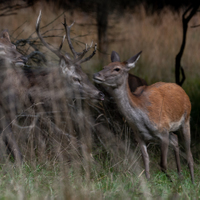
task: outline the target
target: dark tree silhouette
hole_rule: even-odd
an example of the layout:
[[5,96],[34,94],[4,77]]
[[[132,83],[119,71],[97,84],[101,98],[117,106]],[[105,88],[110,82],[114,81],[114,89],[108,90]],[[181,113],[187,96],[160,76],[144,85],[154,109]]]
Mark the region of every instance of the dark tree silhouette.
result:
[[100,0],[96,8],[96,19],[97,23],[98,37],[98,47],[100,51],[101,52],[105,53],[107,51],[108,43],[107,33],[108,25],[108,4],[106,0],[103,0],[101,3]]
[[[192,17],[194,16],[198,9],[200,3],[196,3],[188,7],[185,11],[182,16],[183,34],[182,43],[179,52],[176,57],[175,68],[175,80],[178,85],[182,86],[185,80],[185,75],[183,67],[181,65],[181,60],[184,50],[186,42],[186,38],[187,34],[188,24]],[[182,78],[180,81],[180,73],[181,71]]]

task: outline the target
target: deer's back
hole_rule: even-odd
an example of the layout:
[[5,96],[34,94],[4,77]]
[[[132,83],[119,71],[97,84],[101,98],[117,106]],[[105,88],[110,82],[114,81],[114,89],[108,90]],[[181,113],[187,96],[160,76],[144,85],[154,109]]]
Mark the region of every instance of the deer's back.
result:
[[138,96],[138,107],[140,107],[148,116],[151,122],[155,124],[161,128],[164,127],[169,127],[170,124],[174,123],[178,123],[182,121],[187,121],[189,118],[191,110],[191,104],[188,96],[185,92],[181,87],[174,83],[167,83],[159,82],[152,85],[144,87],[138,88],[135,93],[132,93],[136,96]]

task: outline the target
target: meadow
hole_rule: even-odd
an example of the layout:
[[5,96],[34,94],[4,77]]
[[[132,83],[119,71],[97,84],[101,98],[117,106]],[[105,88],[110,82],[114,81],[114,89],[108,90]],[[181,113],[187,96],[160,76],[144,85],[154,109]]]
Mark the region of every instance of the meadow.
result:
[[[173,151],[169,150],[168,161],[168,169],[172,182],[160,170],[159,163],[160,149],[154,144],[149,144],[148,149],[150,156],[150,168],[151,178],[148,182],[145,177],[143,164],[139,148],[133,137],[132,132],[123,118],[117,121],[106,112],[103,101],[96,105],[91,105],[87,102],[82,104],[78,109],[72,108],[71,103],[62,106],[62,111],[53,114],[54,120],[52,125],[48,116],[39,104],[31,106],[37,108],[37,113],[33,110],[28,108],[29,116],[34,116],[42,115],[44,121],[40,120],[33,127],[28,125],[30,120],[18,114],[21,121],[18,127],[13,125],[15,134],[25,161],[21,167],[17,166],[12,157],[6,157],[6,148],[0,139],[1,148],[0,165],[0,199],[200,199],[200,176],[199,149],[200,139],[199,135],[200,127],[200,78],[199,66],[200,60],[199,56],[200,48],[200,28],[191,28],[191,26],[200,24],[200,13],[197,13],[189,23],[186,45],[182,60],[182,64],[187,78],[182,86],[190,98],[192,104],[191,123],[191,136],[192,142],[191,147],[194,159],[195,185],[191,183],[190,176],[185,157],[182,141],[180,136],[180,154],[183,178],[179,179],[176,172]],[[110,55],[112,50],[118,52],[122,60],[126,60],[142,50],[142,54],[135,68],[130,72],[144,79],[150,84],[160,81],[169,82],[175,82],[175,57],[179,50],[182,39],[182,28],[181,15],[184,9],[177,13],[172,12],[168,7],[159,14],[147,15],[143,7],[140,6],[133,11],[128,11],[122,15],[113,12],[109,17],[108,44],[107,54],[103,54],[97,50],[96,55],[88,62],[81,66],[91,79],[93,73],[99,71],[102,67],[110,62]],[[49,63],[57,64],[59,59],[44,47],[40,45],[35,32],[35,24],[39,11],[42,10],[41,32],[46,40],[55,47],[59,47],[64,32],[62,24],[64,10],[59,10],[51,5],[43,3],[38,3],[33,7],[27,8],[19,11],[14,15],[0,18],[1,29],[8,29],[12,42],[16,43],[20,39],[36,40],[40,51],[44,53]],[[97,34],[96,25],[94,14],[89,14],[79,11],[65,12],[68,25],[76,20],[71,32],[72,41],[77,51],[81,51],[85,47],[85,43],[97,42]],[[27,43],[25,46],[17,46],[18,49],[26,55],[30,54],[34,49]],[[66,96],[54,103],[54,109],[58,109],[61,103],[65,104]],[[106,125],[100,133],[95,128],[100,124]],[[65,44],[62,52],[69,52],[69,47]],[[58,89],[53,88],[53,94],[57,95]]]

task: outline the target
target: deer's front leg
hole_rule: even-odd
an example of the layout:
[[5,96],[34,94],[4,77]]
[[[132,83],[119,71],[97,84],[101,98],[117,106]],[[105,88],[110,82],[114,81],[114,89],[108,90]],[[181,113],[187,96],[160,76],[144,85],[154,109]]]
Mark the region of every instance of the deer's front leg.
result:
[[146,143],[142,140],[138,138],[137,139],[137,140],[139,144],[142,154],[144,164],[145,168],[145,173],[146,177],[149,181],[150,178],[149,167],[149,155],[148,155]]

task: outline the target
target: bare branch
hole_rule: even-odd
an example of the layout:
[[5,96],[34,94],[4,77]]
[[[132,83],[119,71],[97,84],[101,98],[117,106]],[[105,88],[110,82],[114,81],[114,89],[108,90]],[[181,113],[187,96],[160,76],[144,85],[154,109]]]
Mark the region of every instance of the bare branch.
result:
[[200,26],[200,24],[198,25],[191,26],[191,28],[196,28]]
[[16,4],[14,5],[10,6],[12,5],[6,6],[0,9],[0,11],[3,13],[0,13],[0,17],[13,15],[17,15],[17,12],[15,11],[22,9],[30,7],[30,5],[24,4]]

